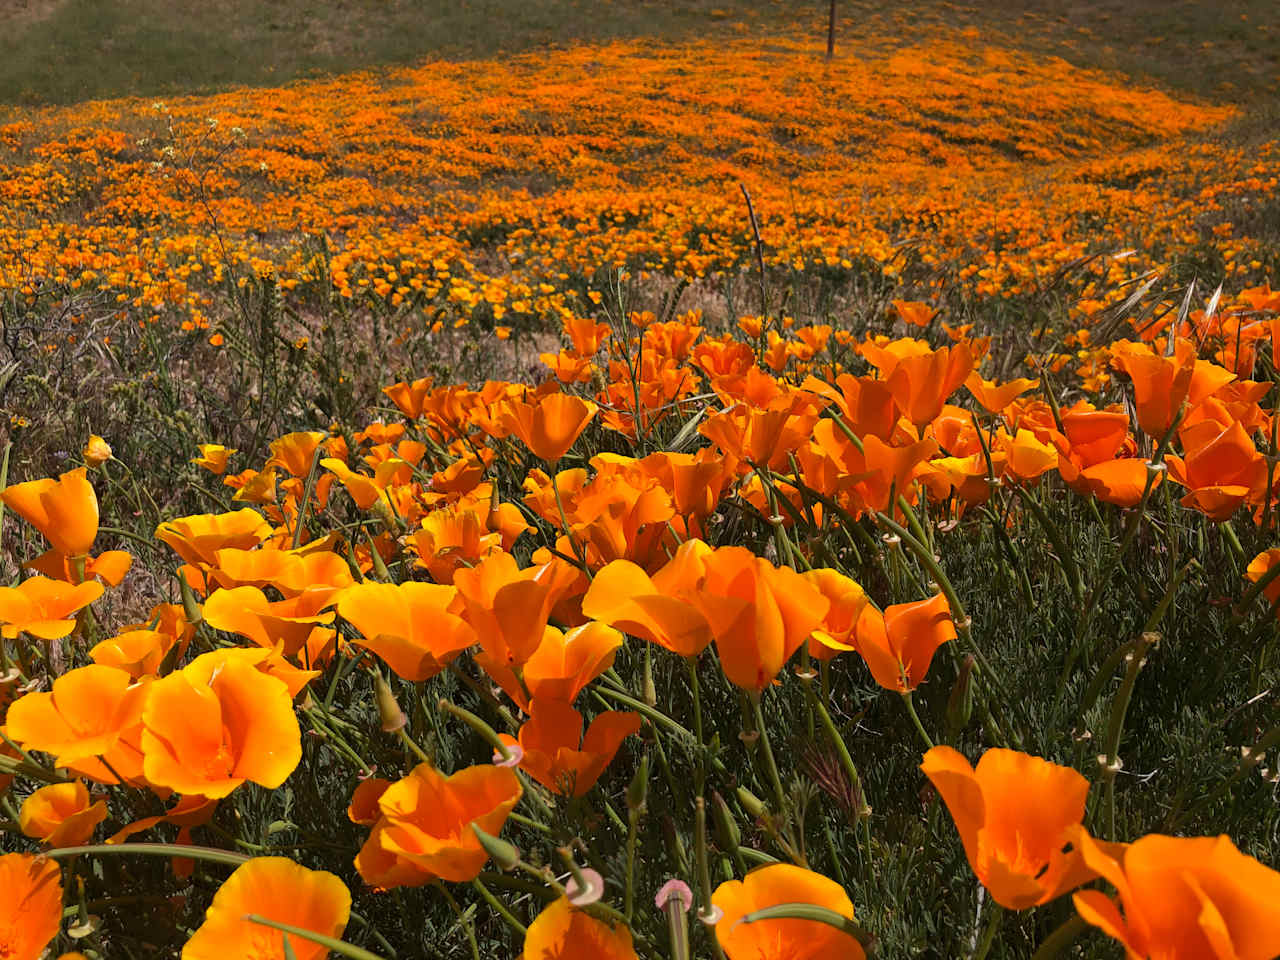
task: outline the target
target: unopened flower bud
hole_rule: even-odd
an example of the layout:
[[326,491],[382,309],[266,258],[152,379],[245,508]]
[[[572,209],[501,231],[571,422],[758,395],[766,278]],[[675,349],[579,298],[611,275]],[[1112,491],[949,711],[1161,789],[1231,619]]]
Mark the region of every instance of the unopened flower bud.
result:
[[626,803],[629,811],[636,816],[643,812],[646,803],[648,782],[648,755],[644,754],[641,759],[638,767],[626,791]]
[[763,801],[744,787],[739,786],[736,791],[738,799],[741,804],[750,816],[757,818],[765,816],[768,812],[767,807]]
[[732,856],[736,855],[741,841],[741,833],[733,815],[724,799],[717,791],[712,791],[712,805],[715,824],[717,843],[728,853]]
[[502,871],[509,871],[515,868],[520,860],[520,851],[512,844],[498,837],[488,833],[473,822],[471,827],[482,847]]
[[393,692],[381,673],[376,673],[375,678],[375,694],[379,712],[381,728],[385,733],[395,733],[403,729],[407,722],[407,717],[398,705]]
[[961,663],[959,673],[949,697],[946,710],[946,721],[948,729],[953,737],[967,725],[971,716],[973,704],[973,674],[976,663],[975,656],[968,654]]

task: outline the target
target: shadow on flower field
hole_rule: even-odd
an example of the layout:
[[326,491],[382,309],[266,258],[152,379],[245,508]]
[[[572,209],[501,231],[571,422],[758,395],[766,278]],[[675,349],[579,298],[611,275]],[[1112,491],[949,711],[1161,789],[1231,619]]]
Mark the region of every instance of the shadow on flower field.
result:
[[[370,47],[358,71],[292,80],[209,73],[213,90],[11,109],[0,131],[0,700],[0,956],[122,956],[658,958],[1058,957],[1265,958],[1280,955],[1277,670],[1280,305],[1280,143],[1270,126],[1275,60],[1251,55],[1248,3],[1201,48],[1232,80],[1182,79],[1159,45],[1185,50],[1203,13],[1153,13],[1141,52],[1116,48],[1136,29],[1106,3],[999,14],[932,4],[910,12],[844,7],[831,60],[813,8],[675,5],[644,36],[645,3],[617,3],[618,20],[590,26],[556,4],[535,4],[483,50],[459,46],[425,62]],[[75,3],[26,11],[30,37],[76,37]],[[337,64],[301,51],[272,60],[287,78]],[[494,4],[462,5],[448,17],[492,19]],[[185,76],[155,69],[157,91]]]

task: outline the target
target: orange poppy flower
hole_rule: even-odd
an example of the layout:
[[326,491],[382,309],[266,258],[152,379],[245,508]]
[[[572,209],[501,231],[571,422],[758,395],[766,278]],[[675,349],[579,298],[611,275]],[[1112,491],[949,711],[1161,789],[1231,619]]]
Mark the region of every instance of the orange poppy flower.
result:
[[1123,409],[1097,409],[1081,403],[1061,413],[1063,428],[1070,458],[1085,467],[1109,460],[1116,456],[1129,438],[1129,418]]
[[1205,421],[1184,432],[1185,458],[1170,455],[1167,459],[1170,478],[1190,491],[1181,500],[1183,505],[1195,508],[1217,523],[1225,521],[1248,499],[1261,494],[1266,489],[1267,467],[1265,459],[1257,450],[1249,436],[1237,422],[1222,430],[1215,422]]
[[392,782],[382,778],[371,778],[359,782],[353,793],[347,811],[348,819],[353,823],[368,826],[375,824],[382,816],[378,803],[382,795]]
[[852,920],[854,916],[853,905],[842,887],[824,876],[791,864],[772,864],[749,872],[743,881],[728,881],[719,885],[712,895],[712,904],[723,913],[715,926],[716,939],[730,960],[865,960],[865,952],[859,942],[848,933],[817,921],[790,918],[758,921],[746,925],[739,922],[746,914],[781,904],[798,903],[818,905]]
[[1058,466],[1059,456],[1057,447],[1038,438],[1032,430],[1018,429],[1013,437],[1001,430],[996,438],[996,442],[1005,457],[1005,474],[1019,480],[1034,480]]
[[936,309],[927,303],[916,301],[906,301],[896,299],[892,301],[892,306],[901,320],[907,324],[923,328],[928,326],[937,313]]
[[371,885],[382,888],[404,885],[420,885],[437,878],[458,882],[471,881],[480,871],[489,857],[472,828],[472,823],[496,837],[523,792],[518,778],[512,769],[490,765],[472,766],[447,777],[426,762],[386,789],[377,801],[381,816],[354,862],[362,876]]
[[423,415],[424,402],[433,385],[433,379],[429,377],[407,382],[402,382],[383,388],[382,392],[388,396],[406,418],[412,420],[419,419]]
[[558,392],[547,395],[534,403],[510,401],[504,423],[506,428],[517,435],[534,454],[547,462],[555,463],[566,453],[597,412],[597,405],[572,395]]
[[94,662],[118,667],[128,670],[136,677],[155,673],[163,659],[176,647],[175,659],[181,659],[195,633],[195,625],[188,621],[183,605],[163,603],[153,606],[144,623],[122,625],[117,636],[100,642],[89,653]]
[[463,617],[475,630],[479,642],[493,662],[516,666],[524,664],[542,642],[546,625],[556,604],[574,587],[580,572],[568,564],[546,563],[520,570],[511,554],[500,552],[491,554],[473,568],[456,570],[454,580],[455,586],[464,603]]
[[[327,947],[247,919],[249,913],[339,940],[349,920],[351,897],[346,885],[333,873],[307,869],[284,857],[254,857],[235,870],[216,891],[202,923],[182,949],[181,960],[226,960],[235,956],[260,960],[281,960],[290,955],[300,960],[323,960],[331,954]],[[287,954],[283,943],[287,935],[291,953]]]
[[61,639],[71,633],[75,626],[75,613],[98,599],[104,591],[103,585],[93,580],[75,585],[62,581],[38,576],[25,580],[17,587],[0,587],[0,635],[11,640],[23,632],[47,640]]
[[627,560],[614,560],[598,572],[582,600],[582,613],[641,639],[655,643],[684,657],[696,656],[711,642],[712,634],[708,620],[693,603],[681,596],[673,595],[663,587],[676,588],[672,577],[663,575],[665,571],[685,570],[700,578],[703,572],[697,557],[710,549],[700,541],[690,540],[680,547],[672,561],[651,578],[641,567]]
[[1079,917],[1124,944],[1128,957],[1191,960],[1208,957],[1236,960],[1268,960],[1280,954],[1280,874],[1238,850],[1228,836],[1184,838],[1152,834],[1123,847],[1099,844],[1080,827],[1073,838],[1088,866],[1108,881],[1118,892],[1118,901],[1097,890],[1078,891],[1073,898]]
[[583,910],[574,907],[567,897],[561,897],[542,910],[527,930],[523,944],[522,960],[560,960],[571,956],[580,960],[638,960],[629,929],[623,923],[612,927]]
[[334,620],[334,612],[324,609],[332,605],[339,591],[335,587],[318,586],[286,599],[271,602],[258,587],[244,586],[213,591],[203,605],[203,614],[206,622],[215,629],[235,633],[263,647],[270,648],[280,643],[286,656],[295,656],[306,646],[316,628],[328,625]]
[[316,452],[320,445],[326,438],[326,434],[316,431],[302,431],[285,435],[271,442],[269,446],[270,454],[264,465],[264,471],[274,466],[281,466],[295,477],[306,477],[310,471],[311,465]]
[[217,444],[202,444],[197,447],[201,455],[189,461],[218,476],[224,474],[227,468],[229,457],[239,451]]
[[[1280,561],[1280,548],[1271,548],[1261,552],[1252,559],[1246,571],[1246,576],[1249,581],[1257,583]],[[1275,605],[1280,598],[1280,578],[1272,580],[1264,590],[1264,594],[1270,605]]]
[[997,748],[986,750],[975,770],[957,750],[941,745],[926,753],[921,768],[940,794],[954,820],[972,870],[998,904],[1017,911],[1048,902],[1095,877],[1095,872],[1086,866],[1078,849],[1067,849],[1070,829],[1079,825],[1084,814],[1089,782],[1075,770],[1015,751]]
[[473,566],[490,553],[503,548],[503,537],[500,532],[490,531],[487,522],[487,508],[484,512],[469,508],[448,507],[430,512],[422,521],[421,528],[412,534],[411,542],[419,557],[416,565],[427,569],[438,584],[452,584],[455,571],[460,567]]
[[951,612],[945,596],[939,593],[929,599],[887,607],[883,613],[868,603],[859,620],[853,643],[868,665],[876,682],[886,689],[902,692],[914,690],[924,679],[934,654],[941,644],[957,638]]
[[413,467],[401,458],[392,457],[377,463],[372,477],[352,470],[341,460],[334,458],[325,458],[320,461],[320,466],[329,471],[346,489],[359,509],[368,511],[381,501],[385,503],[388,487],[400,486],[409,482],[413,476]]
[[[10,705],[6,719],[8,735],[26,748],[55,755],[55,764],[102,783],[118,783],[113,770],[130,780],[141,774],[141,758],[136,742],[148,685],[135,683],[127,671],[108,666],[91,665],[72,670],[54,680],[51,691],[28,693]],[[109,768],[99,758],[105,758]]]
[[381,658],[401,678],[415,682],[426,680],[442,671],[458,653],[477,642],[476,631],[453,610],[459,605],[455,587],[410,581],[397,585],[368,581],[349,588],[340,595],[337,605],[338,614],[363,634],[358,642]]
[[259,670],[245,659],[216,652],[200,656],[184,669],[150,684],[142,716],[143,771],[150,782],[186,794],[197,794],[212,798],[225,797],[247,779],[272,789],[282,784],[301,760],[301,733],[286,683]]
[[824,619],[830,603],[817,587],[789,567],[776,567],[742,547],[722,547],[705,556],[705,577],[687,596],[709,623],[724,672],[729,681],[746,690],[758,693],[773,681],[780,669]]
[[81,556],[88,553],[97,535],[99,522],[98,502],[92,486],[87,479],[85,468],[79,468],[62,474],[57,481],[45,478],[10,486],[0,494],[0,500],[44,535],[54,549],[68,556]]
[[249,507],[238,511],[218,514],[203,514],[179,518],[160,524],[155,531],[155,537],[169,546],[190,566],[189,571],[196,576],[187,579],[200,589],[204,589],[203,576],[198,568],[216,564],[216,552],[225,548],[248,549],[259,544],[271,535],[271,527],[259,513]]
[[85,843],[92,837],[95,827],[108,816],[105,800],[90,803],[89,792],[81,780],[68,783],[52,784],[36,790],[22,802],[19,817],[19,826],[24,834],[55,847],[77,846]]
[[346,560],[330,550],[309,545],[296,551],[271,548],[253,549],[225,548],[216,551],[209,578],[212,584],[226,588],[242,586],[274,587],[286,598],[296,597],[308,589],[319,586],[341,588],[352,585],[353,579]]
[[511,667],[498,661],[482,650],[473,658],[522,710],[528,711],[531,698],[547,700],[553,699],[571,703],[589,683],[613,665],[617,649],[624,643],[621,633],[604,623],[593,621],[563,632],[549,625],[545,630],[542,642],[524,665],[519,678]]
[[[24,568],[34,570],[49,577],[71,583],[97,579],[112,587],[119,586],[132,566],[133,558],[126,550],[108,550],[96,556],[86,556],[74,559],[51,548],[33,560],[23,563]],[[78,567],[79,561],[83,561],[83,577]]]
[[966,380],[975,367],[976,359],[970,345],[962,343],[935,349],[920,341],[905,339],[892,342],[882,347],[869,342],[862,344],[861,351],[873,365],[880,369],[902,413],[919,428],[937,417],[946,401]]
[[590,356],[581,356],[571,351],[562,350],[557,353],[546,352],[539,354],[539,360],[549,369],[559,382],[565,384],[590,382],[594,367]]
[[1022,394],[1039,386],[1040,380],[1021,378],[998,384],[994,381],[986,381],[975,371],[965,380],[965,385],[982,407],[992,413],[1000,413]]
[[886,441],[892,436],[899,419],[899,409],[886,380],[869,377],[855,377],[847,373],[837,376],[834,387],[814,377],[806,378],[801,389],[809,390],[835,403],[845,424],[859,437],[874,436]]
[[647,472],[656,479],[669,494],[676,513],[685,518],[705,518],[715,510],[725,489],[733,480],[733,467],[731,461],[717,455],[709,448],[704,448],[694,455],[671,452],[658,452],[639,461]]
[[1127,373],[1132,381],[1139,425],[1148,436],[1159,439],[1168,430],[1188,395],[1196,363],[1196,346],[1189,340],[1178,340],[1173,357],[1167,357],[1156,354],[1149,345],[1127,341],[1113,343],[1110,348],[1115,366]]
[[[1059,461],[1059,471],[1065,482],[1078,492],[1121,507],[1134,507],[1139,503],[1146,488],[1148,468],[1148,461],[1140,458],[1120,458],[1112,460],[1106,460],[1080,470],[1064,458]],[[1151,488],[1156,489],[1163,480],[1163,474],[1157,474]]]
[[613,759],[625,738],[639,731],[641,721],[638,714],[616,711],[608,711],[595,716],[584,735],[582,715],[568,703],[558,700],[543,700],[534,698],[529,708],[530,719],[521,726],[517,739],[502,734],[503,741],[512,745],[518,743],[523,752],[520,765],[529,775],[555,793],[566,796],[581,797],[588,793]]
[[819,660],[829,660],[840,652],[855,650],[852,637],[862,613],[869,601],[865,592],[859,584],[835,570],[823,568],[808,571],[803,574],[804,578],[820,591],[830,604],[819,627],[813,631],[809,641],[809,654]]
[[60,867],[56,861],[17,853],[0,855],[0,890],[5,892],[0,898],[0,956],[11,957],[15,960],[36,960],[58,933],[61,925],[63,896]]

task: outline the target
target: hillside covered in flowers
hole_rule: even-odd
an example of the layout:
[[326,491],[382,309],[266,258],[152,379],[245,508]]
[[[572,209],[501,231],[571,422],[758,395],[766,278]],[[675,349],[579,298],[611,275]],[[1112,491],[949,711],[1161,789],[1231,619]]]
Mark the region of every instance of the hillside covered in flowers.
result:
[[1280,141],[1249,126],[1249,107],[1195,99],[959,29],[854,46],[829,59],[796,33],[581,45],[496,59],[444,61],[158,102],[122,99],[27,111],[0,124],[0,396],[8,427],[0,470],[0,957],[105,957],[607,960],[826,960],[886,956],[1267,960],[1280,955],[1278,644],[1280,640],[1280,425],[1274,398],[1280,360]]

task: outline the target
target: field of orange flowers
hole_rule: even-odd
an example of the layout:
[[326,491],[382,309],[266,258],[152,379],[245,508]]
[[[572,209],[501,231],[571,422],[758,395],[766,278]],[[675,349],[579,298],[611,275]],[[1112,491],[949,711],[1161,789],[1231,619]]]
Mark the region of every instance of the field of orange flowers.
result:
[[957,32],[826,61],[788,36],[672,45],[621,43],[491,62],[446,63],[156,104],[117,100],[49,110],[0,126],[1,401],[9,420],[0,487],[0,957],[411,958],[833,960],[868,956],[1234,958],[1280,957],[1280,722],[1280,440],[1273,388],[1280,365],[1278,142],[1224,138],[1238,109],[1197,103]]

